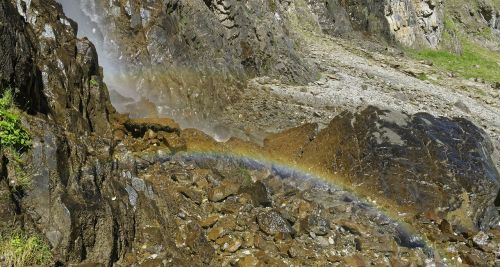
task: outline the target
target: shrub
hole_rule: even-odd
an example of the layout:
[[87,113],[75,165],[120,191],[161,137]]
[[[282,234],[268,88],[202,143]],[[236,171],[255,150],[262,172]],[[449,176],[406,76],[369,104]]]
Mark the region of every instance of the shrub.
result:
[[19,114],[18,114],[13,103],[13,96],[11,90],[6,90],[3,95],[0,99],[0,146],[3,147],[12,148],[17,151],[23,151],[27,149],[31,146],[31,139],[28,133],[22,126]]

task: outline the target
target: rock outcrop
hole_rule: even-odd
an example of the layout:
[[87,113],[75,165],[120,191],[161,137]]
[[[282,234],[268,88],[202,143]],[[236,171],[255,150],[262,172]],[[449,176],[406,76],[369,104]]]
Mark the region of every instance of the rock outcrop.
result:
[[[264,148],[237,140],[222,145],[196,129],[182,130],[170,119],[130,119],[116,113],[111,105],[94,46],[86,39],[76,38],[77,26],[62,13],[62,7],[53,0],[10,1],[0,2],[0,76],[0,85],[15,88],[17,105],[24,111],[23,120],[32,137],[33,147],[23,156],[24,170],[32,180],[31,186],[23,188],[17,185],[20,174],[7,154],[0,147],[0,226],[14,225],[40,233],[51,246],[57,265],[86,264],[93,266],[173,266],[272,265],[276,266],[341,264],[350,265],[425,263],[440,264],[440,249],[471,264],[493,265],[500,238],[497,232],[475,232],[498,222],[493,205],[498,187],[498,173],[489,158],[491,148],[483,132],[467,121],[433,117],[424,113],[410,116],[370,108],[358,114],[346,113],[333,120],[329,126],[318,133],[313,123],[269,138]],[[296,163],[343,177],[353,185],[395,202],[393,209],[410,207],[416,233],[380,212],[375,205],[361,201],[352,194],[331,186],[297,170],[246,158],[231,157],[226,154],[244,149],[276,159],[287,158]],[[254,21],[233,19],[226,1],[167,1],[161,10],[172,16],[166,25],[182,17],[183,12],[212,12],[214,20],[230,32],[237,26]],[[271,11],[279,14],[280,5],[243,6],[236,2],[237,12],[245,12],[252,8],[267,14]],[[113,11],[130,13],[132,26],[138,27],[143,23],[129,4]],[[200,154],[202,148],[209,148],[214,154]],[[255,40],[250,35],[241,40]],[[434,242],[429,247],[424,241]]]
[[[325,170],[336,179],[344,180],[348,185],[353,185],[372,196],[388,199],[403,208],[408,208],[417,213],[430,212],[466,228],[488,228],[497,224],[499,219],[494,202],[500,188],[500,176],[496,167],[491,158],[494,148],[485,132],[465,119],[450,119],[422,113],[411,115],[369,107],[358,113],[347,112],[334,118],[327,127],[316,134],[314,129],[307,125],[284,133],[269,137],[265,144],[273,151],[300,151],[295,153],[286,153],[287,159],[317,170]],[[291,147],[292,140],[287,140],[286,135],[302,137]]]
[[[112,177],[111,140],[111,118],[115,112],[110,103],[107,89],[103,82],[95,48],[88,40],[76,38],[76,24],[65,16],[60,5],[53,1],[3,1],[0,5],[0,22],[2,33],[0,51],[3,60],[0,79],[3,90],[9,87],[15,91],[15,104],[34,115],[25,117],[26,127],[32,136],[33,148],[23,156],[23,161],[27,163],[24,172],[32,182],[27,188],[17,188],[18,180],[23,178],[9,157],[2,156],[1,187],[10,191],[10,205],[16,209],[5,209],[4,224],[20,224],[23,228],[35,229],[47,238],[59,262],[78,262],[90,257],[102,257],[109,263],[117,259],[128,241],[131,220],[123,208],[113,207],[110,203],[106,204],[102,196],[114,188],[114,183],[105,178]],[[124,235],[119,235],[117,231],[122,231]]]
[[355,32],[374,35],[382,37],[391,42],[396,42],[405,46],[419,48],[436,48],[440,42],[444,21],[444,4],[442,0],[428,0],[424,1],[418,0],[392,1],[394,0],[356,0],[342,1],[336,0],[322,1],[308,0],[309,3],[318,15],[322,30],[328,33],[336,35],[348,35]]
[[82,0],[76,1],[60,0],[69,16],[79,20],[83,33],[96,43],[102,63],[106,70],[106,82],[111,88],[111,100],[118,111],[130,113],[131,117],[156,116],[165,116],[173,118],[185,128],[196,126],[212,133],[217,131],[216,117],[223,111],[223,107],[237,100],[248,78],[264,75],[279,79],[288,83],[307,83],[318,78],[317,68],[300,55],[300,44],[290,35],[290,26],[286,17],[287,3],[280,1],[248,1],[244,2],[232,0],[195,1],[107,1]]

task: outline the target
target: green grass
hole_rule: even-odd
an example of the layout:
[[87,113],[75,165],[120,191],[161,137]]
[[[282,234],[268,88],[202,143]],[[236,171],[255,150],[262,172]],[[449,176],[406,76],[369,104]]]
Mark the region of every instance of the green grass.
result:
[[27,149],[31,146],[31,139],[28,133],[22,126],[19,113],[17,111],[14,105],[12,91],[10,90],[6,90],[3,95],[0,99],[0,147],[5,148],[12,148],[17,151],[23,151]]
[[419,73],[417,76],[417,78],[423,81],[424,81],[428,80],[428,76],[424,73]]
[[[472,41],[470,36],[463,31],[463,24],[457,21],[451,16],[446,16],[444,22],[444,28],[441,45],[442,49],[438,50],[426,49],[418,51],[414,50],[407,50],[408,54],[415,59],[429,61],[435,66],[443,70],[449,71],[467,79],[472,78],[479,78],[486,81],[495,82],[500,82],[500,54],[490,50]],[[481,30],[479,34],[485,38],[489,38],[491,34],[491,28]]]
[[465,78],[480,78],[486,81],[496,82],[500,82],[500,65],[496,62],[500,62],[500,55],[487,49],[468,41],[464,40],[462,43],[462,54],[457,54],[442,50],[432,50],[428,49],[419,51],[409,51],[410,55],[415,58],[421,60],[431,61],[433,65],[444,70],[450,71]]
[[3,258],[3,262],[0,262],[0,265],[4,266],[30,266],[34,265],[43,266],[50,266],[53,262],[53,257],[50,248],[46,242],[45,242],[39,237],[35,235],[28,235],[20,230],[15,230],[7,234],[0,234],[0,258]]

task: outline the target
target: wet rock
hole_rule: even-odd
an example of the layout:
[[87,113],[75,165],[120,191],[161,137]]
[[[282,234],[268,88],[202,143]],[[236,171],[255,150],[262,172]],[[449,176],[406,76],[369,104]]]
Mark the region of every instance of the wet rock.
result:
[[327,234],[330,228],[329,223],[326,219],[318,215],[311,215],[302,221],[303,227],[307,232],[311,232],[315,234],[316,235],[322,236]]
[[179,125],[174,121],[168,118],[163,118],[159,119],[155,118],[147,118],[145,119],[130,119],[124,123],[125,127],[135,138],[142,137],[150,130],[154,132],[160,132],[160,131],[169,133],[178,132],[179,130]]
[[463,225],[470,228],[490,226],[498,221],[498,214],[493,204],[499,189],[498,181],[500,176],[492,160],[493,147],[486,133],[469,121],[459,118],[452,119],[420,113],[411,116],[403,113],[369,107],[357,113],[347,112],[334,118],[326,129],[321,131],[311,143],[305,147],[300,159],[319,169],[327,169],[333,174],[348,178],[350,183],[358,183],[369,192],[377,192],[374,197],[383,196],[420,213],[440,207],[443,211],[441,218],[449,217],[450,223]]
[[255,256],[253,256],[249,255],[251,256],[246,256],[239,259],[237,265],[239,267],[256,267],[262,264]]
[[194,223],[189,223],[187,226],[187,230],[186,245],[193,251],[195,251],[198,256],[201,257],[201,261],[206,264],[209,263],[214,256],[214,250],[210,244],[207,241],[200,226]]
[[208,193],[208,199],[213,202],[217,202],[221,201],[225,199],[229,196],[237,194],[241,186],[237,183],[229,180],[224,180],[220,185],[209,189],[207,195]]
[[266,185],[260,181],[258,181],[248,186],[244,186],[240,189],[240,193],[244,193],[248,194],[251,198],[253,203],[255,206],[259,206],[268,207],[272,205],[272,199],[270,195],[269,191]]
[[207,235],[208,239],[212,241],[216,240],[224,234],[224,233],[228,231],[226,230],[222,227],[214,227],[209,231]]
[[439,228],[443,233],[449,234],[453,234],[454,233],[452,225],[446,220],[444,220],[440,223]]
[[236,252],[241,246],[242,245],[242,241],[238,238],[232,235],[227,235],[223,237],[216,240],[216,243],[222,247],[220,248],[224,251],[226,251],[232,253]]
[[461,257],[464,263],[465,263],[471,266],[487,266],[487,264],[485,260],[480,257],[481,256],[476,253],[472,252],[467,253],[465,252],[461,252]]
[[350,256],[346,257],[343,258],[343,262],[348,266],[357,267],[363,267],[368,266],[368,265],[365,259],[362,255],[357,254],[357,255]]
[[159,132],[158,137],[158,139],[165,143],[169,148],[176,152],[186,150],[186,141],[182,138],[176,133]]
[[366,232],[365,231],[364,227],[360,225],[356,222],[347,220],[338,220],[340,221],[336,221],[335,223],[346,230],[352,234],[357,235],[362,235]]
[[212,227],[219,219],[220,217],[217,215],[213,215],[206,218],[201,221],[200,222],[200,226],[202,226],[204,228]]
[[485,233],[481,231],[479,233],[474,236],[472,240],[473,240],[474,244],[478,246],[484,246],[488,244],[489,240],[489,236]]
[[269,235],[273,235],[281,233],[285,234],[294,235],[295,232],[288,222],[275,210],[267,211],[262,212],[257,215],[257,219],[260,229],[265,233]]
[[197,204],[201,204],[202,202],[202,193],[198,191],[194,190],[190,188],[184,187],[179,187],[178,186],[177,191],[186,197],[190,199]]

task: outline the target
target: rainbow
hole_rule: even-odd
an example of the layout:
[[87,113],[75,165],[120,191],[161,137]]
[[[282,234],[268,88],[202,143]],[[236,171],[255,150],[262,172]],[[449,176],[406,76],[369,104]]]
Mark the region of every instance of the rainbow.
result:
[[411,248],[421,248],[426,253],[428,257],[433,257],[436,252],[436,246],[424,238],[421,237],[416,230],[407,223],[401,220],[401,216],[388,209],[384,206],[377,205],[375,201],[365,201],[363,195],[357,194],[354,189],[341,182],[337,179],[307,167],[277,159],[264,153],[259,153],[252,149],[244,149],[240,148],[235,150],[211,150],[205,149],[190,150],[176,153],[172,155],[172,159],[178,159],[198,163],[203,163],[209,160],[222,161],[233,164],[253,170],[268,170],[272,174],[282,178],[288,178],[305,180],[320,188],[324,188],[340,194],[346,194],[353,199],[356,205],[360,205],[367,206],[374,209],[381,216],[391,222],[395,227],[399,234],[405,235],[406,239],[402,245]]

